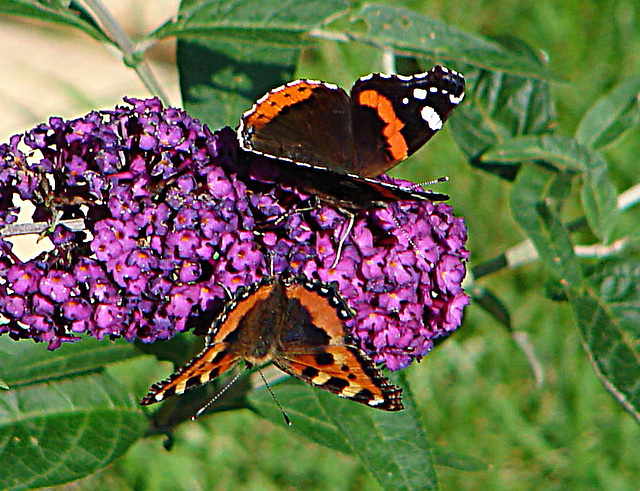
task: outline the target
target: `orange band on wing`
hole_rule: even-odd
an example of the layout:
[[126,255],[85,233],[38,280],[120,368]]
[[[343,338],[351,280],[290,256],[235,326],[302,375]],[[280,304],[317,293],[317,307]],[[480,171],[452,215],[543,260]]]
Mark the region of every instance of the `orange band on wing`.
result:
[[401,132],[402,129],[405,125],[396,115],[391,101],[375,90],[365,90],[358,95],[358,104],[375,109],[378,115],[386,124],[383,133],[388,142],[389,150],[394,160],[404,160],[408,155],[408,146]]
[[282,109],[310,98],[313,94],[313,89],[320,84],[313,85],[306,82],[301,82],[288,86],[284,86],[280,89],[269,92],[266,97],[256,103],[252,113],[246,116],[245,127],[253,127],[256,131],[263,127],[275,118],[282,110]]

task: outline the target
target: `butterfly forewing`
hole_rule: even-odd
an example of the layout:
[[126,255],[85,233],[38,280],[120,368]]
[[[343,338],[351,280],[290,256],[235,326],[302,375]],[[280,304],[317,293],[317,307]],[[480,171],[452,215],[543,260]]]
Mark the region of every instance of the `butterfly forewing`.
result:
[[427,72],[410,76],[374,74],[363,77],[356,81],[350,95],[336,85],[310,80],[296,80],[269,92],[255,103],[252,108],[243,114],[237,133],[241,147],[245,150],[296,163],[326,168],[346,174],[354,174],[361,177],[376,177],[388,170],[423,146],[442,126],[451,112],[464,97],[464,78],[459,73],[441,66],[437,66]]
[[[273,90],[256,102],[252,108],[243,115],[238,133],[239,140],[243,149],[277,158],[340,169],[345,169],[353,159],[353,140],[350,116],[349,98],[345,91],[334,85],[312,80],[297,80]],[[321,116],[316,118],[308,118],[309,113]]]
[[353,120],[359,124],[354,124],[354,143],[357,153],[352,172],[367,177],[377,176],[391,168],[419,149],[440,130],[452,111],[464,97],[464,79],[459,73],[437,65],[431,71],[410,76],[375,74],[360,78],[353,86],[351,93]]
[[214,379],[234,367],[241,359],[238,355],[230,352],[228,343],[217,343],[206,348],[186,365],[173,374],[167,379],[152,386],[147,394],[141,401],[141,405],[147,405],[161,401],[173,395],[180,395],[188,390],[202,385]]
[[327,346],[323,348],[319,348],[313,353],[300,354],[288,353],[274,362],[280,369],[306,382],[345,398],[380,409],[391,411],[402,410],[403,406],[401,398],[402,390],[391,384],[374,365],[372,361],[358,348],[354,346],[342,345],[344,346]]
[[152,386],[148,394],[142,399],[141,404],[146,405],[161,401],[173,395],[180,395],[189,389],[197,387],[214,379],[233,368],[239,361],[248,358],[243,342],[239,342],[238,336],[242,330],[251,335],[250,328],[243,328],[244,325],[262,312],[258,306],[268,298],[271,292],[271,287],[258,283],[249,288],[240,289],[213,323],[207,338],[206,345],[202,352],[166,380]]
[[308,383],[346,398],[374,407],[392,411],[402,409],[401,389],[391,384],[375,366],[373,362],[362,350],[351,343],[347,334],[344,321],[352,315],[345,302],[338,294],[333,286],[310,282],[289,285],[285,290],[288,300],[287,315],[280,336],[280,348],[274,356],[274,364],[286,372]]

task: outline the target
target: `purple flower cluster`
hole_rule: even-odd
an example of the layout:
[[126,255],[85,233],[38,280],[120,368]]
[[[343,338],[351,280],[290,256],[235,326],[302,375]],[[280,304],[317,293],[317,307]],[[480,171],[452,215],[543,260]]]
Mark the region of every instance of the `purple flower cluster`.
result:
[[[163,108],[157,99],[144,100],[126,99],[126,105],[71,121],[55,118],[0,146],[0,333],[47,342],[52,349],[84,332],[96,337],[121,337],[152,342],[191,328],[202,334],[231,293],[269,274],[301,274],[327,282],[337,282],[340,293],[357,313],[349,326],[360,345],[378,361],[395,371],[431,350],[434,340],[447,335],[460,325],[463,307],[469,302],[460,285],[465,274],[466,230],[462,219],[454,217],[450,206],[443,203],[410,202],[359,211],[335,267],[338,246],[348,228],[349,219],[341,210],[326,204],[314,206],[308,196],[279,184],[248,178],[241,170],[235,133],[227,128],[214,133],[179,109]],[[1,235],[3,226],[16,222],[18,197],[35,205],[34,221],[45,222],[54,249],[24,263],[14,254],[11,241]],[[66,219],[83,219],[85,231],[71,231],[64,224]],[[262,157],[243,155],[262,167],[274,164]]]

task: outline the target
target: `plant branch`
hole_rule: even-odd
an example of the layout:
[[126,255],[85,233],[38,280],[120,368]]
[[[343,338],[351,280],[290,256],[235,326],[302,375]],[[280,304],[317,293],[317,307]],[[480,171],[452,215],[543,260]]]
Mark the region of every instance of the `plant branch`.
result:
[[[0,237],[5,237],[21,235],[36,234],[40,234],[50,228],[51,224],[48,222],[33,222],[29,223],[20,223],[10,224],[0,228]],[[73,232],[78,232],[86,229],[84,219],[71,219],[69,220],[61,220],[56,223],[66,226],[64,227]]]
[[100,0],[84,0],[88,10],[92,13],[96,21],[104,31],[120,50],[124,63],[135,70],[138,76],[149,91],[160,98],[164,104],[170,104],[167,94],[164,91],[153,73],[149,64],[145,59],[137,59],[137,53],[131,40],[117,21],[104,6]]
[[[532,242],[527,239],[494,258],[472,268],[472,273],[474,280],[507,267],[513,269],[524,264],[535,262],[538,258],[538,254]],[[611,244],[596,244],[585,246],[575,245],[574,250],[577,256],[587,258],[601,258],[616,254],[623,250],[629,243],[629,237],[624,237]],[[640,184],[636,184],[619,195],[617,201],[617,209],[622,212],[640,203]],[[586,226],[586,220],[582,217],[567,225],[569,231],[573,232]]]

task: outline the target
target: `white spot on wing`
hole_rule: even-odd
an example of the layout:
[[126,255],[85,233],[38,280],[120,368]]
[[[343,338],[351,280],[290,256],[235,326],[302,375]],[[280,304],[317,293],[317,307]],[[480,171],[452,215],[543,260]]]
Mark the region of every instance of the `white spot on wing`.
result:
[[466,93],[462,92],[459,97],[458,95],[457,97],[452,94],[450,94],[449,98],[451,103],[455,105],[459,104],[463,99]]
[[422,119],[426,122],[430,129],[434,131],[437,131],[441,129],[443,125],[443,123],[437,112],[433,108],[429,106],[424,106],[421,111],[421,115]]
[[413,97],[417,99],[424,100],[426,99],[427,95],[428,95],[427,90],[419,88],[415,88],[413,91]]

